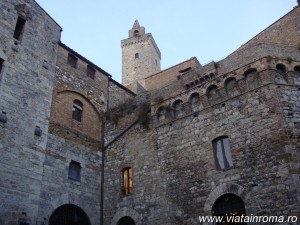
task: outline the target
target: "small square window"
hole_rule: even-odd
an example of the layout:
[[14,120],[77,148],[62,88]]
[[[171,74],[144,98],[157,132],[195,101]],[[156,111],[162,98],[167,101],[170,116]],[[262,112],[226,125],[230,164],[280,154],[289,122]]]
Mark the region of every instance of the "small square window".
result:
[[95,68],[94,70],[91,66],[87,65],[87,76],[93,79],[95,78],[95,71],[96,73]]
[[77,67],[77,63],[78,59],[73,55],[72,54],[68,54],[68,58],[67,63],[71,66],[75,68]]
[[14,36],[13,37],[18,40],[21,41],[23,34],[26,21],[26,20],[20,17],[18,17],[14,33]]
[[72,160],[69,165],[69,167],[68,178],[72,180],[79,181],[80,181],[80,177],[81,167],[80,163]]

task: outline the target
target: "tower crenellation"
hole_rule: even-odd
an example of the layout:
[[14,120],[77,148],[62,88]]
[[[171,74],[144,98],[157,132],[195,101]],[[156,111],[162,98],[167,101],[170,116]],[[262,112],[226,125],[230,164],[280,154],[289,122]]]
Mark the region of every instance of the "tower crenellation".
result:
[[145,28],[139,24],[138,20],[136,20],[133,25],[132,29],[129,30],[128,34],[128,38],[121,41],[122,53],[122,84],[129,87],[131,89],[137,82],[145,87],[144,79],[149,76],[162,70],[160,66],[161,54],[151,33],[145,33]]

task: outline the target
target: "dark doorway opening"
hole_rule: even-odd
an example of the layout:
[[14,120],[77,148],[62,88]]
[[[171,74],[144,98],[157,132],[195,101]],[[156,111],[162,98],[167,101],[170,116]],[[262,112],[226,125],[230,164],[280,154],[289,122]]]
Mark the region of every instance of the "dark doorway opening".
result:
[[82,209],[75,205],[70,204],[66,204],[61,206],[55,210],[52,214],[49,219],[49,225],[91,225],[91,224],[88,217],[84,211]]
[[246,214],[245,206],[243,200],[238,196],[234,194],[225,194],[221,196],[215,201],[215,202],[212,209],[213,215],[214,216],[224,217],[222,222],[217,222],[214,224],[219,225],[235,225],[237,224],[244,225],[247,223],[239,222],[233,222],[239,220],[232,220],[241,218],[242,214],[244,217]]
[[119,221],[117,225],[136,225],[135,221],[130,217],[128,216],[124,216],[126,217],[122,217]]

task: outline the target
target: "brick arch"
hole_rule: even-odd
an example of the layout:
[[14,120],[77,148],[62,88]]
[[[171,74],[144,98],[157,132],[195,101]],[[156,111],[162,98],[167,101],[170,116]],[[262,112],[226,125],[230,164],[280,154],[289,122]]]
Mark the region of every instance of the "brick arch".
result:
[[120,219],[127,216],[132,218],[135,221],[136,225],[141,225],[141,221],[142,219],[140,214],[136,211],[135,210],[128,207],[125,207],[117,211],[113,217],[111,224],[112,225],[117,225]]
[[225,90],[228,97],[232,97],[239,94],[239,89],[237,79],[234,77],[230,77],[226,79],[224,83]]
[[246,191],[245,190],[242,186],[235,183],[223,183],[225,184],[221,184],[218,186],[213,190],[212,190],[207,199],[204,205],[204,210],[208,216],[209,216],[213,206],[213,205],[217,199],[221,196],[225,194],[231,193],[236,195],[238,196],[245,202],[246,195]]
[[66,89],[68,90],[64,90],[57,92],[57,95],[56,93],[55,97],[60,95],[64,93],[70,92],[78,95],[85,99],[94,109],[97,113],[100,120],[101,119],[101,115],[100,111],[96,108],[94,103],[88,99],[85,95],[79,92],[72,90],[70,90]]
[[250,68],[248,69],[244,72],[244,75],[246,83],[248,89],[252,89],[256,88],[261,85],[261,81],[259,73],[256,68]]
[[[70,90],[65,90],[58,92],[54,95],[52,99],[50,120],[54,128],[55,126],[68,128],[73,131],[78,132],[95,140],[100,141],[101,139],[101,134],[102,126],[101,122],[102,120],[102,116],[93,103],[84,95],[78,92]],[[72,113],[73,102],[76,98],[83,103],[82,112],[82,117],[81,121],[77,121],[72,118]]]

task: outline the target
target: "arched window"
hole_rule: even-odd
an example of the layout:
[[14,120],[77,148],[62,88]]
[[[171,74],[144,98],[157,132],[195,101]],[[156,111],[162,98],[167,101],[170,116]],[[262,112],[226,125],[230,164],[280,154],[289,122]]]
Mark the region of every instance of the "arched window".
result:
[[215,160],[217,168],[217,169],[224,170],[231,168],[233,165],[231,152],[229,139],[228,138],[227,136],[224,136],[214,139],[212,143],[213,145]]
[[218,87],[216,85],[212,85],[208,87],[206,92],[209,103],[212,104],[216,103],[216,100],[217,102],[219,96],[218,95],[217,91]]
[[139,59],[139,53],[135,53],[135,59]]
[[184,112],[183,106],[183,102],[181,100],[177,100],[173,103],[174,117],[177,118],[181,117],[184,113],[183,110]]
[[282,64],[278,64],[276,65],[277,73],[275,73],[275,82],[277,83],[286,84],[287,82],[286,67]]
[[[225,221],[226,220],[225,218],[226,216],[229,220],[229,216],[233,216],[233,215],[238,217],[245,216],[246,214],[245,206],[243,200],[238,196],[234,194],[230,193],[221,196],[216,200],[212,208],[213,217],[214,216],[218,216],[223,217]],[[219,225],[226,224],[222,222],[220,223],[216,223],[214,224]],[[233,224],[239,224],[243,225],[247,223],[232,223]],[[231,223],[225,223],[227,224],[231,224]]]
[[200,97],[198,93],[193,93],[189,98],[190,107],[192,112],[194,112],[200,110]]
[[124,168],[121,172],[121,189],[123,194],[126,195],[131,194],[132,192],[133,187],[132,176],[132,169],[131,167],[128,167]]
[[228,96],[228,97],[232,97],[238,94],[239,93],[238,90],[238,86],[237,82],[235,78],[231,77],[231,78],[226,79],[225,84],[225,89]]
[[139,31],[137,30],[135,30],[133,34],[135,35],[133,36],[139,36]]
[[82,121],[83,108],[83,104],[80,102],[82,101],[80,101],[76,99],[76,100],[73,101],[72,114],[72,119],[77,121],[80,122]]
[[294,84],[300,85],[300,65],[296,66],[294,68]]
[[260,80],[259,75],[256,69],[250,68],[252,69],[249,69],[244,73],[247,86],[248,89],[253,89],[259,86],[260,84]]
[[161,106],[157,111],[157,120],[160,125],[164,120],[165,120],[167,115],[167,111],[165,107],[163,106]]
[[277,64],[276,67],[277,70],[285,74],[286,72],[286,67],[282,64]]

